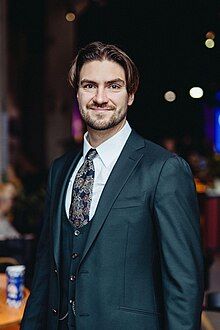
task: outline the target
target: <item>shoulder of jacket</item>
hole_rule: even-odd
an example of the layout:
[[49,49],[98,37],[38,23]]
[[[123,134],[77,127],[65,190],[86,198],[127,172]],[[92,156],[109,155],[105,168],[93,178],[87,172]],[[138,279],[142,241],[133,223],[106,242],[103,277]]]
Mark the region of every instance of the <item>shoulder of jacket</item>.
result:
[[163,147],[149,140],[145,139],[144,138],[145,144],[145,151],[144,153],[147,158],[151,158],[153,162],[154,161],[159,161],[166,162],[169,158],[173,158],[178,157],[177,155],[169,151]]
[[191,170],[189,165],[187,161],[180,156],[175,153],[173,153],[169,151],[161,146],[155,143],[148,140],[144,140],[146,144],[144,158],[149,162],[149,160],[151,164],[154,169],[158,169],[159,172],[161,172],[163,168],[172,168],[175,170],[183,170],[191,174]]

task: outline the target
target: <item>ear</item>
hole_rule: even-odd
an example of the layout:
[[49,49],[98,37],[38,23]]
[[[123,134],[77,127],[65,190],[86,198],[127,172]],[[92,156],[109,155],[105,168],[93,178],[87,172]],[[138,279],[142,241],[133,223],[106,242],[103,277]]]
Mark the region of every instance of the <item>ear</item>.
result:
[[128,106],[131,106],[134,100],[134,94],[130,94],[129,96],[128,94]]

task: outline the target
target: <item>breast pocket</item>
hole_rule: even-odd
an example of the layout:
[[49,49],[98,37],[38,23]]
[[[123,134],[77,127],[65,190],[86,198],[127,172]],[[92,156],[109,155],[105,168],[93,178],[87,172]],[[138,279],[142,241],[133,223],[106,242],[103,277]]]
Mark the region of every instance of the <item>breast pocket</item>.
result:
[[127,208],[138,207],[143,206],[145,198],[145,193],[143,192],[142,194],[130,196],[122,197],[118,197],[115,202],[112,208],[116,209]]

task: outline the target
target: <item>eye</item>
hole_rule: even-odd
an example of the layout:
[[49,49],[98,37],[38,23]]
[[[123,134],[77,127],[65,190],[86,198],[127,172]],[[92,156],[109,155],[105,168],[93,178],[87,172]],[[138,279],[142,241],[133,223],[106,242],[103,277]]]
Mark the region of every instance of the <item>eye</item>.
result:
[[96,87],[95,85],[91,83],[86,83],[88,84],[84,84],[81,86],[85,89],[92,89]]
[[111,85],[110,83],[109,88],[112,89],[116,90],[121,88],[122,87],[118,84],[114,83],[112,84]]

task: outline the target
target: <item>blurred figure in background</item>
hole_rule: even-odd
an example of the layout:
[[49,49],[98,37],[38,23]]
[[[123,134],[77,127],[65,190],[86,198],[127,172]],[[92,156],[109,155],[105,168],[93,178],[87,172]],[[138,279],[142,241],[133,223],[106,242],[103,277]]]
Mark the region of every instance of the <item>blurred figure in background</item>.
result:
[[23,234],[33,234],[36,239],[38,239],[39,233],[42,223],[43,210],[45,193],[46,177],[46,171],[39,169],[37,165],[32,162],[27,156],[21,153],[19,157],[15,163],[10,165],[7,170],[6,177],[6,181],[13,183],[16,187],[18,192],[16,200],[14,204],[13,212],[14,214],[14,225],[19,232]]
[[20,238],[20,234],[18,232],[14,227],[12,223],[13,218],[12,215],[12,211],[17,193],[15,186],[11,183],[1,183],[0,186],[0,240],[7,239],[13,239]]

